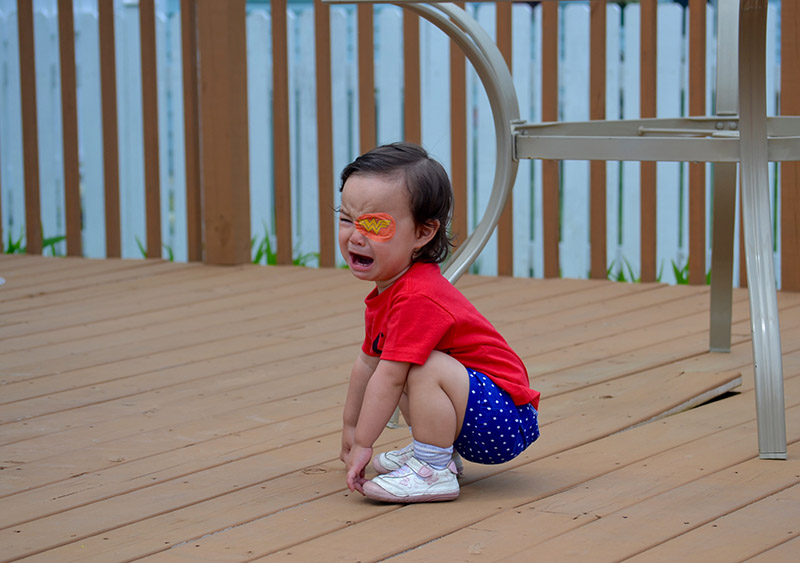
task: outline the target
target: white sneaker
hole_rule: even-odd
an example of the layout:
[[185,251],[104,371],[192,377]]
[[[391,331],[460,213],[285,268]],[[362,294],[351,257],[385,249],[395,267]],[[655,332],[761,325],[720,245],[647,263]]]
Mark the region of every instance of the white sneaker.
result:
[[455,463],[451,460],[446,469],[438,470],[412,456],[407,463],[398,469],[387,474],[378,476],[363,484],[363,491],[368,498],[388,502],[407,503],[455,500],[459,495],[460,489],[458,483]]
[[413,458],[414,452],[413,442],[400,449],[387,452],[381,453],[373,458],[373,467],[378,474],[384,474],[389,473],[398,469],[407,463],[409,459]]
[[[414,457],[413,442],[403,448],[379,454],[373,458],[372,466],[378,474],[385,474],[397,470],[408,462],[408,460]],[[459,477],[463,475],[463,461],[460,455],[454,451],[452,459],[454,463]]]

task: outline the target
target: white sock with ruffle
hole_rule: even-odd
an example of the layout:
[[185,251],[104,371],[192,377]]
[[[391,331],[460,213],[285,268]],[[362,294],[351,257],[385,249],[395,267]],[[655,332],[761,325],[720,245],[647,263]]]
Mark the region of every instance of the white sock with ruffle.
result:
[[417,459],[428,464],[435,469],[440,470],[446,467],[452,458],[453,452],[453,445],[447,448],[443,448],[436,446],[420,442],[415,439],[413,442],[414,448],[414,454]]

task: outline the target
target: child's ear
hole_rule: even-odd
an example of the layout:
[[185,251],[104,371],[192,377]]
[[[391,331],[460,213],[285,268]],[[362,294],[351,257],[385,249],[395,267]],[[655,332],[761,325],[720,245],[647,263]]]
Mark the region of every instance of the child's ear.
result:
[[421,249],[432,240],[438,231],[440,226],[439,220],[433,219],[421,225],[417,226],[417,238],[418,240],[417,249]]

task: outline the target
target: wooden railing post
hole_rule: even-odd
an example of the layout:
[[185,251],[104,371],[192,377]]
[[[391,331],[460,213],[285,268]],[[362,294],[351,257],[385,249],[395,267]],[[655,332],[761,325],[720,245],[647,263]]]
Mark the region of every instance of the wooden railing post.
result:
[[115,43],[113,2],[98,2],[98,13],[102,112],[104,192],[105,202],[106,257],[121,257],[120,211],[119,152],[118,126]]
[[[640,48],[640,117],[645,118],[656,118],[657,66],[657,0],[641,0]],[[652,282],[656,280],[656,229],[657,225],[656,202],[656,162],[641,162],[640,167],[640,276],[642,282]]]
[[[560,230],[559,175],[559,162],[545,159],[542,163],[542,209],[544,260],[544,278],[555,278],[560,276],[560,261],[559,252]],[[542,121],[553,122],[558,119],[558,2],[543,2],[542,10]]]
[[59,0],[58,5],[61,92],[63,161],[67,256],[82,256],[82,233],[78,144],[76,75],[73,4],[72,0]]
[[333,167],[332,100],[330,40],[330,7],[319,0],[314,0],[315,34],[317,128],[318,146],[317,150],[318,178],[318,209],[320,257],[319,262],[320,267],[335,267],[335,229],[333,211],[334,205],[334,192],[336,185]]
[[184,118],[184,131],[186,194],[187,250],[188,261],[203,261],[202,200],[200,182],[199,113],[198,100],[198,79],[196,23],[196,0],[181,0],[181,25],[182,71]]
[[196,0],[196,31],[199,66],[199,94],[201,178],[205,240],[205,262],[212,264],[237,264],[250,262],[249,156],[247,95],[245,0]]
[[[606,192],[606,161],[590,161],[590,241],[591,245],[590,274],[591,279],[607,279]],[[605,120],[606,91],[606,0],[592,0],[590,11],[590,120]]]
[[[514,250],[513,191],[507,200],[499,221],[497,229],[498,261],[497,267],[499,275],[512,276],[514,268],[513,256]],[[512,2],[497,2],[496,7],[496,42],[509,70],[513,72],[512,61]]]
[[[783,162],[781,166],[781,286],[783,290],[800,291],[800,211],[800,162]],[[800,54],[800,41],[797,36],[800,31],[800,6],[795,2],[784,0],[781,4],[781,101],[780,114],[785,115],[800,115],[800,78],[797,71],[797,61]]]
[[358,53],[357,57],[358,71],[359,134],[360,153],[364,153],[375,147],[376,141],[376,115],[374,73],[374,33],[373,6],[369,4],[359,4],[357,8],[357,37]]
[[403,94],[404,140],[418,144],[422,143],[421,124],[421,99],[420,60],[420,17],[409,10],[403,10],[402,14],[403,30],[403,63],[404,83]]
[[158,95],[156,53],[155,9],[154,0],[140,0],[139,6],[140,22],[140,39],[142,86],[142,113],[144,164],[145,171],[146,232],[147,258],[160,258],[162,253],[160,178],[158,115]]
[[272,0],[270,4],[271,8],[273,63],[273,155],[275,210],[275,221],[277,241],[277,264],[291,264],[293,259],[291,187],[291,161],[289,111],[288,56],[287,0]]
[[27,253],[32,254],[42,254],[42,240],[40,206],[40,186],[37,118],[34,40],[33,3],[29,0],[17,0],[20,76],[20,87],[22,123],[23,161],[25,184],[25,213]]
[[[705,219],[706,201],[705,163],[689,163],[689,283],[693,285],[702,285],[706,283],[706,223]],[[706,114],[705,105],[706,83],[706,0],[689,0],[689,116],[702,116]]]

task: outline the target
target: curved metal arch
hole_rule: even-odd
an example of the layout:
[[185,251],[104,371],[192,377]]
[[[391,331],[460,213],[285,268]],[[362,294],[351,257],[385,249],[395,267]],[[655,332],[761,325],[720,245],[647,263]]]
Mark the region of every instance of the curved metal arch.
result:
[[519,121],[519,106],[511,75],[498,48],[480,24],[462,9],[452,4],[425,5],[416,3],[393,3],[412,11],[425,18],[444,32],[461,48],[477,72],[489,99],[494,121],[497,148],[494,180],[488,204],[483,216],[474,230],[452,256],[443,269],[443,274],[451,283],[455,283],[477,258],[487,243],[499,220],[516,178],[518,163],[514,155],[513,124]]

